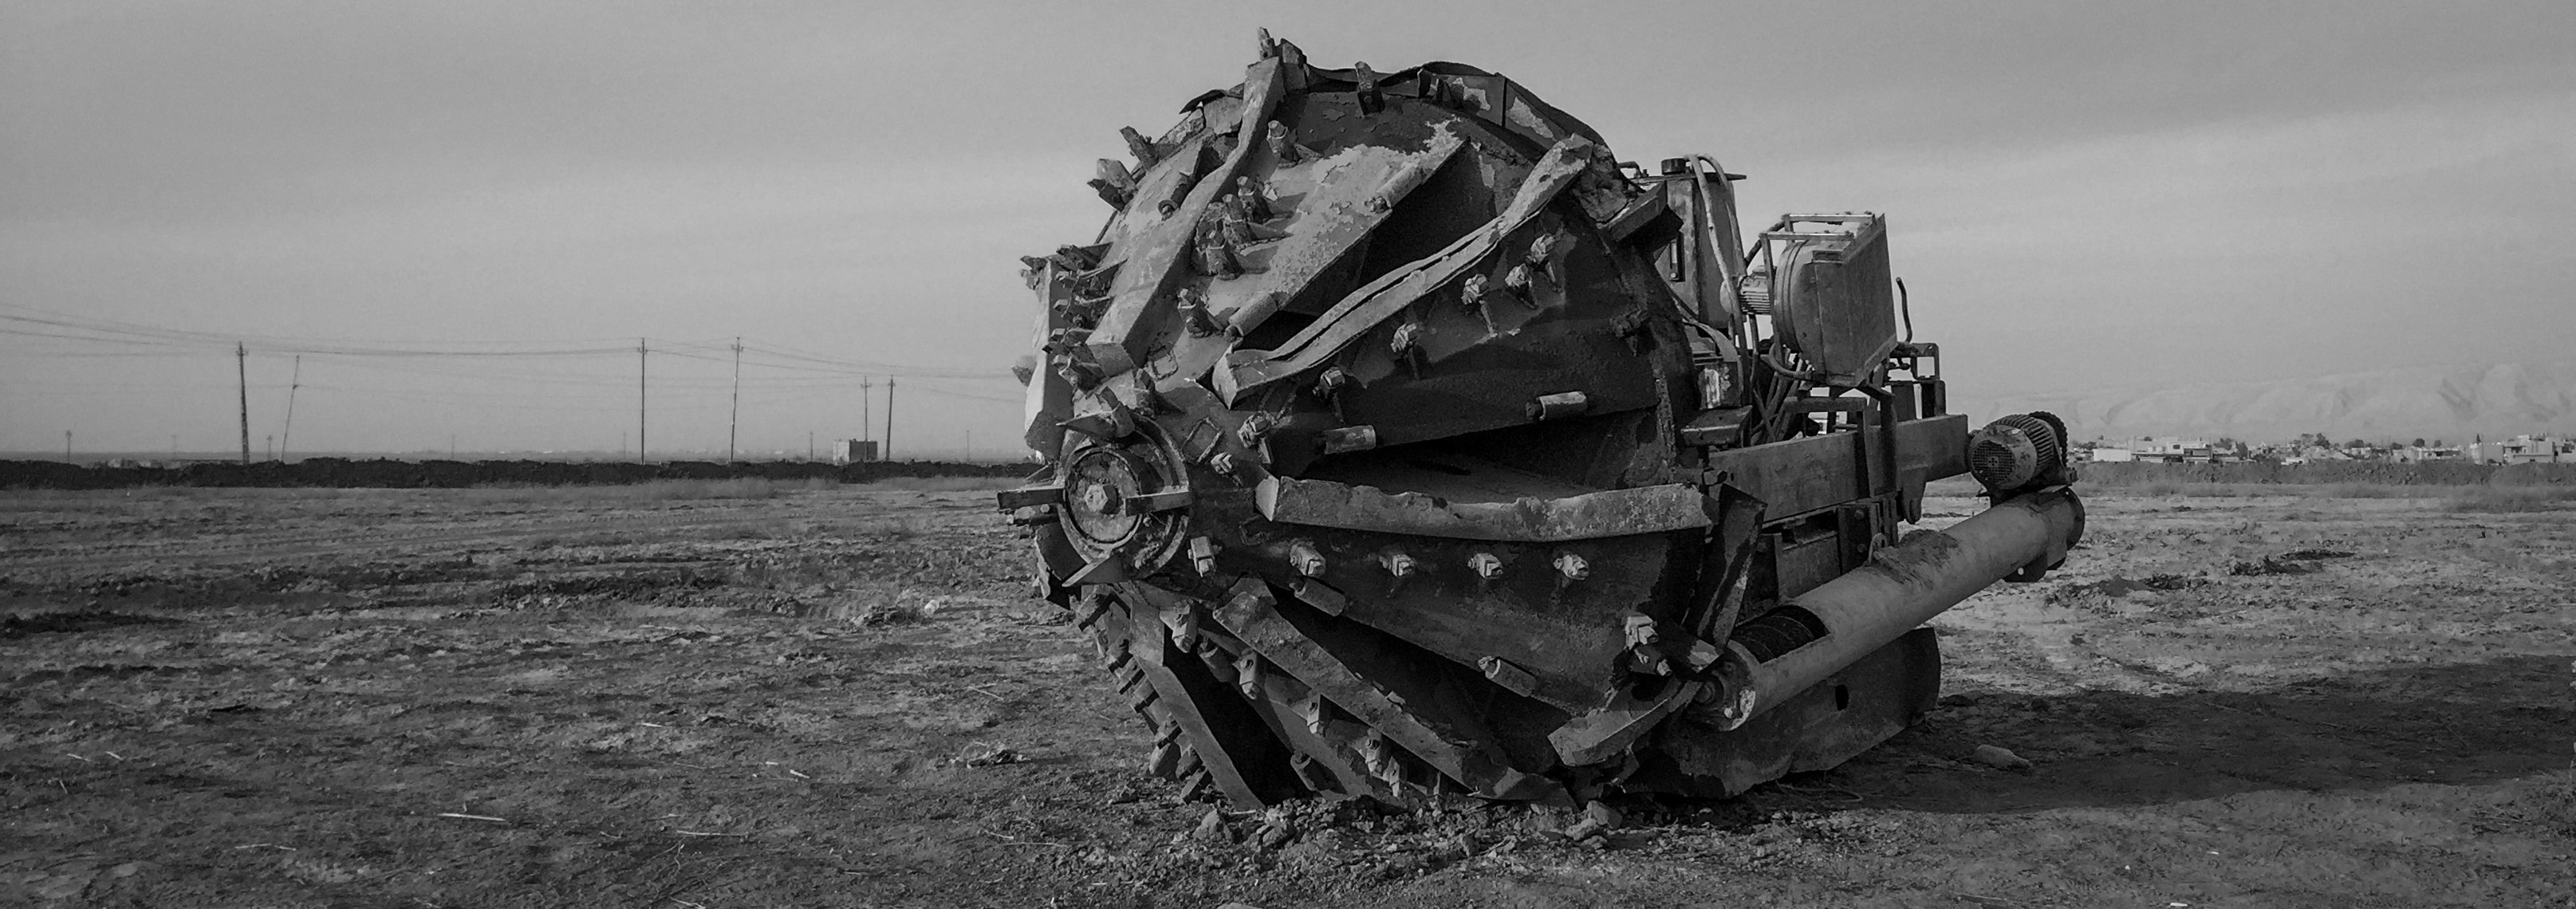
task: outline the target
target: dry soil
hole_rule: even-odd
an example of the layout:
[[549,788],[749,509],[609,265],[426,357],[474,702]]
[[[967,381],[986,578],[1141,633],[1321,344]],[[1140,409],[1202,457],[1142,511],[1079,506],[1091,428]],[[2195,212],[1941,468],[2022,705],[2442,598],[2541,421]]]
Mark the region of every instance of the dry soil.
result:
[[[1141,732],[1064,616],[1025,596],[1022,544],[975,493],[844,488],[727,499],[612,490],[10,492],[0,505],[0,906],[1218,906],[2038,906],[2568,906],[2576,897],[2576,778],[2570,771],[2576,619],[2576,509],[2545,502],[2497,512],[2439,499],[2097,495],[2088,546],[2045,582],[1996,588],[1941,618],[1948,695],[1929,721],[1856,761],[1720,803],[1635,803],[1607,841],[1564,840],[1572,814],[1462,802],[1404,812],[1345,802],[1252,816],[1184,802],[1140,771]],[[1979,745],[2006,747],[2035,766],[1994,770],[1971,759]],[[1973,500],[1939,499],[1932,525],[1963,517]]]

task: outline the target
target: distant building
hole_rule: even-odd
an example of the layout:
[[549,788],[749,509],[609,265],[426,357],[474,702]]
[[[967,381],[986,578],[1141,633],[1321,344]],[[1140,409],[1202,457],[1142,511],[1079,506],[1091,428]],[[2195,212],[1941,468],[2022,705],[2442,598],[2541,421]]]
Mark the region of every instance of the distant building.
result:
[[2524,434],[2511,439],[2489,442],[2481,441],[2466,447],[2465,458],[2478,463],[2507,464],[2536,463],[2555,463],[2564,460],[2576,460],[2570,457],[2569,444],[2564,441]]
[[2207,440],[2193,439],[2141,437],[2129,445],[2133,460],[2169,463],[2210,463],[2214,456],[2213,446]]
[[834,463],[842,464],[879,461],[879,443],[871,440],[838,440],[833,443],[831,456]]
[[2393,451],[2392,460],[2404,463],[2417,463],[2437,461],[2455,461],[2468,460],[2467,455],[2460,446],[2402,446]]

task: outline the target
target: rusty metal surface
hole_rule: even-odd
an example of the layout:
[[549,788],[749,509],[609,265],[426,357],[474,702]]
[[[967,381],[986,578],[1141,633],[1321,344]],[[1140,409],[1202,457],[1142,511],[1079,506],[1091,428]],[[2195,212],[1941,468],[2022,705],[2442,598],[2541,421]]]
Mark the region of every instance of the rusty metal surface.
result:
[[[1719,452],[1708,458],[1707,469],[1727,475],[1727,481],[1766,501],[1774,518],[1811,512],[1862,497],[1862,468],[1868,453],[1885,450],[1876,428],[1863,432],[1810,437],[1761,446]],[[1897,424],[1897,446],[1906,456],[1899,466],[1904,474],[1928,480],[1956,476],[1965,471],[1966,418],[1957,414]]]
[[[1168,130],[1115,129],[1086,189],[1113,209],[1096,237],[1020,260],[1040,307],[1028,362],[1024,439],[1048,468],[995,500],[1031,535],[1038,590],[1071,610],[1154,735],[1145,766],[1196,795],[1253,807],[1306,793],[1587,799],[1617,791],[1732,792],[1780,773],[1838,762],[1901,727],[1925,680],[1924,647],[1894,645],[1926,606],[2062,560],[2065,546],[2015,535],[1968,545],[1985,555],[1937,570],[1937,596],[1870,581],[1911,562],[1864,563],[1918,514],[1924,482],[1962,471],[1966,421],[1946,413],[1936,344],[1888,344],[1885,235],[1842,236],[1840,216],[1793,216],[1746,261],[1732,182],[1713,158],[1685,155],[1646,169],[1618,161],[1599,134],[1506,77],[1450,62],[1396,70],[1324,67],[1264,32],[1239,85],[1194,95]],[[1817,702],[1819,678],[1870,687]],[[1740,638],[1762,644],[1766,659],[1744,662]],[[1841,721],[1814,706],[1863,704]],[[1766,708],[1728,719],[1710,704]]]
[[2057,559],[2081,537],[2080,506],[2070,491],[2058,490],[2011,498],[1942,531],[1925,533],[1877,553],[1864,565],[1795,598],[1789,605],[1812,616],[1821,633],[1776,655],[1755,653],[1740,639],[1729,644],[1726,670],[1734,676],[1727,697],[1714,704],[1714,714],[1724,724],[1742,725],[1994,582],[2035,563]]
[[1672,484],[1596,492],[1560,498],[1525,497],[1509,502],[1454,502],[1412,491],[1392,493],[1326,481],[1275,477],[1261,481],[1256,500],[1264,517],[1285,523],[1477,540],[1566,541],[1697,528],[1711,524],[1700,490],[1688,484]]
[[1454,780],[1493,798],[1531,798],[1554,786],[1542,777],[1515,769],[1495,745],[1495,735],[1468,713],[1420,711],[1407,705],[1429,705],[1445,699],[1431,677],[1414,674],[1384,674],[1378,681],[1363,677],[1348,667],[1378,662],[1369,637],[1346,634],[1311,620],[1301,622],[1282,612],[1263,584],[1247,581],[1215,616],[1262,656],[1275,661],[1318,693]]
[[1593,145],[1570,139],[1551,150],[1516,191],[1509,208],[1483,228],[1462,237],[1430,257],[1404,266],[1349,294],[1308,327],[1273,351],[1240,351],[1219,375],[1218,389],[1232,403],[1247,391],[1316,366],[1359,336],[1481,263],[1540,213],[1594,158]]

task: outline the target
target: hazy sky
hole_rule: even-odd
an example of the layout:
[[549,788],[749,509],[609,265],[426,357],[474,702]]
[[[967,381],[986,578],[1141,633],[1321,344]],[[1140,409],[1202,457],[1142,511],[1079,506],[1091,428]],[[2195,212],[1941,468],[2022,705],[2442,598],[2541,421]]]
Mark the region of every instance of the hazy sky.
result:
[[[294,417],[295,449],[582,448],[611,450],[634,431],[635,337],[703,345],[652,358],[654,450],[725,447],[729,340],[915,372],[898,403],[897,450],[1004,449],[1018,415],[1005,367],[1024,345],[1031,306],[1014,257],[1089,239],[1108,210],[1084,185],[1096,157],[1124,156],[1118,126],[1161,132],[1191,95],[1238,82],[1262,25],[1330,67],[1365,59],[1384,72],[1439,58],[1501,71],[1598,129],[1627,160],[1707,151],[1739,173],[1748,221],[1787,210],[1883,210],[1922,338],[1942,341],[1957,394],[2164,385],[2420,365],[2576,358],[2576,4],[1573,3],[1367,4],[430,3],[18,3],[0,4],[0,303],[205,334],[149,348],[0,333],[0,449],[57,450],[66,429],[88,450],[232,447],[237,430],[231,336],[249,341],[254,447],[281,425],[293,346],[628,350],[546,358],[305,357]],[[754,353],[744,373],[742,447],[802,452],[807,435],[855,436],[860,369]]]

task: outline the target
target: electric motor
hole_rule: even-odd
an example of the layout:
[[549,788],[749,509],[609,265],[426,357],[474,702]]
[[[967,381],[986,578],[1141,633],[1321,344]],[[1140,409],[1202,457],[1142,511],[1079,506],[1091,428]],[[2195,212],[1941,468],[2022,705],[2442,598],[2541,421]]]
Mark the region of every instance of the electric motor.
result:
[[2068,447],[2066,430],[2060,419],[2045,411],[2001,417],[1969,436],[1967,458],[1969,473],[1991,494],[2003,494],[2071,482],[2066,455]]

